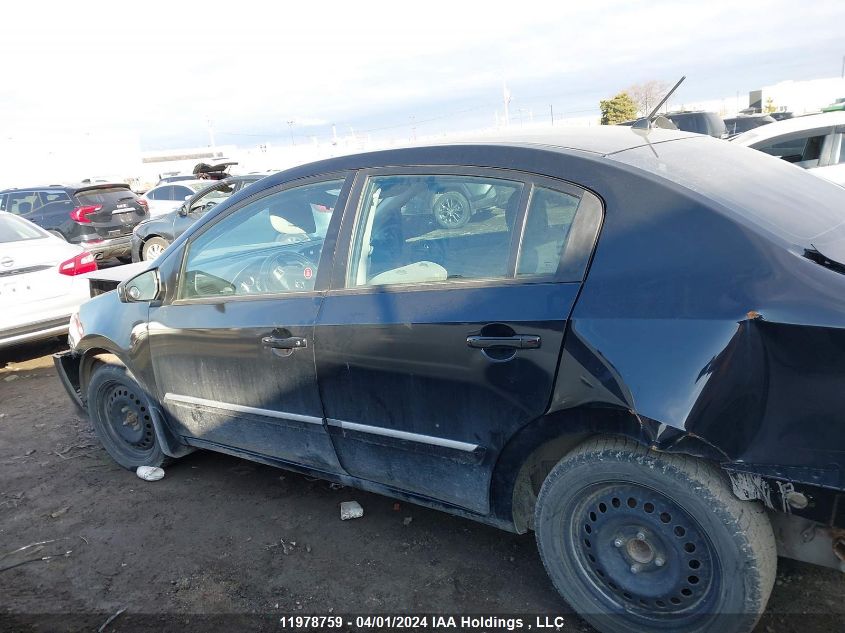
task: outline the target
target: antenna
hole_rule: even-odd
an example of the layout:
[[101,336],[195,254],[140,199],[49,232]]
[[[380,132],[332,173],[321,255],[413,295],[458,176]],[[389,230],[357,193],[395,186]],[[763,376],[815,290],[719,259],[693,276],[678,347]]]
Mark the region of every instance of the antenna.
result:
[[648,116],[640,119],[635,122],[632,127],[642,129],[652,129],[652,124],[656,117],[659,110],[672,95],[686,78],[685,76],[682,76],[670,90],[666,94]]

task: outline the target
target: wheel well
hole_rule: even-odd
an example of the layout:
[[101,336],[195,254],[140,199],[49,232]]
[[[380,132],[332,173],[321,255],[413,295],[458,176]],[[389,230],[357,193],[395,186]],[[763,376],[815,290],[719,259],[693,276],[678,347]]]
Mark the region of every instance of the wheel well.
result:
[[87,405],[87,389],[90,378],[95,368],[101,364],[111,364],[124,366],[124,363],[115,355],[107,350],[94,348],[85,352],[79,366],[79,391],[83,403]]
[[505,447],[495,467],[492,488],[492,503],[495,515],[513,523],[518,533],[533,529],[534,509],[540,488],[551,469],[565,456],[587,440],[598,435],[628,438],[645,447],[671,453],[684,454],[717,462],[724,461],[725,455],[702,439],[673,428],[659,432],[661,425],[656,421],[636,415],[631,411],[595,408],[579,408],[545,416],[521,430]]

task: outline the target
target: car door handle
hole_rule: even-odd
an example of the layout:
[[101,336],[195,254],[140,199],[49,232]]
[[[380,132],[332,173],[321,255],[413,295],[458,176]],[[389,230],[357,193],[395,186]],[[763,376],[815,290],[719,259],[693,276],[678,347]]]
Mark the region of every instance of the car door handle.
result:
[[307,347],[307,339],[303,337],[297,337],[293,336],[289,337],[278,337],[270,335],[261,338],[261,342],[263,346],[275,349],[287,349],[291,350]]
[[472,348],[485,349],[499,347],[519,349],[535,349],[540,347],[541,343],[541,337],[536,335],[516,335],[508,337],[482,336],[468,336],[466,340],[468,346]]

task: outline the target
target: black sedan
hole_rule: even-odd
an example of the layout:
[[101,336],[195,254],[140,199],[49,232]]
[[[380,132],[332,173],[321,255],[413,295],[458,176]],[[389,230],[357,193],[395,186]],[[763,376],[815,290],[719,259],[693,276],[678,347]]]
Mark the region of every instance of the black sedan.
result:
[[[228,198],[186,231],[150,268],[82,306],[71,326],[72,351],[56,356],[57,369],[73,401],[86,410],[106,450],[122,467],[157,466],[197,449],[219,451],[426,505],[514,532],[534,531],[542,560],[557,590],[583,617],[602,631],[751,631],[765,607],[773,584],[778,554],[838,568],[845,545],[845,436],[841,419],[845,404],[845,190],[769,156],[696,133],[613,127],[338,157],[282,172]],[[494,188],[501,203],[474,214],[460,230],[444,228],[421,209],[446,184]]]
[[199,191],[176,210],[150,219],[138,224],[133,231],[131,250],[132,261],[152,260],[158,257],[173,241],[202,216],[234,193],[266,176],[266,174],[229,177],[222,181],[217,182]]

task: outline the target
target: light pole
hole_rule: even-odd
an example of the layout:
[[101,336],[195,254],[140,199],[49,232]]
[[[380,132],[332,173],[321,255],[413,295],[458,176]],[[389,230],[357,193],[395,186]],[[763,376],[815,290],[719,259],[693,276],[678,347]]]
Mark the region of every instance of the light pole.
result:
[[293,127],[296,121],[292,120],[288,120],[287,123],[289,127],[289,130],[291,142],[292,145],[295,146],[295,142],[293,132]]

